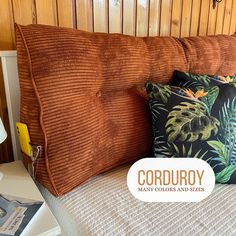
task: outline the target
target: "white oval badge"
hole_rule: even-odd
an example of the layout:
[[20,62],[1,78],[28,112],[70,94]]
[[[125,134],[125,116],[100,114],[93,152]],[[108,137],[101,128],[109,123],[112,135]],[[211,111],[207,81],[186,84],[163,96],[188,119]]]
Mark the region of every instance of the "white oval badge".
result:
[[213,171],[209,164],[201,159],[193,158],[145,158],[137,161],[131,166],[128,172],[127,181],[128,187],[133,196],[142,201],[147,202],[198,202],[204,199],[212,193],[215,185],[215,176]]

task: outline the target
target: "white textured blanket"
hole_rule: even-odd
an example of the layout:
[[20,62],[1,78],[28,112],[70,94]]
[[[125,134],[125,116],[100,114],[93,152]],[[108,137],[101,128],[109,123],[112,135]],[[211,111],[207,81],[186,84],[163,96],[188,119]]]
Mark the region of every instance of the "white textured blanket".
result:
[[66,235],[70,236],[79,235],[113,235],[146,235],[174,236],[179,235],[215,235],[219,236],[236,235],[236,185],[217,185],[213,193],[206,199],[199,203],[145,203],[135,199],[127,189],[126,178],[129,166],[124,166],[120,168],[100,175],[60,198],[56,198],[49,193],[46,189],[40,186],[41,191],[59,222]]

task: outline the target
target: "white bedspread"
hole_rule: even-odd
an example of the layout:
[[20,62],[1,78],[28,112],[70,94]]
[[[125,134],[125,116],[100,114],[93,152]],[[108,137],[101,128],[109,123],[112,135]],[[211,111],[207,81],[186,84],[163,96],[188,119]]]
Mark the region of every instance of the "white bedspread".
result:
[[127,173],[129,166],[122,166],[124,167],[99,175],[71,192],[61,197],[56,198],[49,193],[46,189],[41,186],[40,189],[66,235],[70,236],[79,235],[113,235],[146,235],[174,236],[179,235],[215,235],[219,236],[236,235],[236,185],[217,185],[213,193],[206,199],[199,203],[145,203],[135,199],[127,189],[126,180]]

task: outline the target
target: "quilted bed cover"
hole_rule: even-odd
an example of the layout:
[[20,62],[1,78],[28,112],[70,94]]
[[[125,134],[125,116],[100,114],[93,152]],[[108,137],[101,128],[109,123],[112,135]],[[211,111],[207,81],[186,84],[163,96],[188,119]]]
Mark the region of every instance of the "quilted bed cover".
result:
[[91,236],[110,235],[114,236],[117,235],[143,235],[147,236],[152,235],[170,236],[175,235],[217,235],[219,236],[236,235],[236,185],[216,185],[214,192],[206,199],[198,203],[147,203],[139,201],[132,196],[127,187],[126,180],[129,164],[113,170],[99,175],[68,193],[58,198],[54,197],[49,191],[40,185],[39,187],[42,193],[52,210],[63,230],[65,235],[75,236],[76,235],[87,235]]

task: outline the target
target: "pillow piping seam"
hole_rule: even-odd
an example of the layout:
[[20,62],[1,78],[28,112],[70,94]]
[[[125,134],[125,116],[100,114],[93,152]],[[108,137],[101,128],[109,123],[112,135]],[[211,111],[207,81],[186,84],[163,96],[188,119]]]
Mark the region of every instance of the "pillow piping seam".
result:
[[15,23],[16,26],[20,33],[25,49],[27,53],[28,66],[30,74],[30,78],[31,78],[35,94],[37,98],[39,104],[40,110],[40,124],[44,137],[44,156],[46,167],[49,177],[51,184],[56,194],[59,196],[59,195],[51,173],[47,156],[47,137],[44,125],[43,124],[43,113],[42,104],[40,98],[35,81],[33,74],[32,66],[31,61],[30,52],[25,39],[24,34],[22,30],[20,25]]

